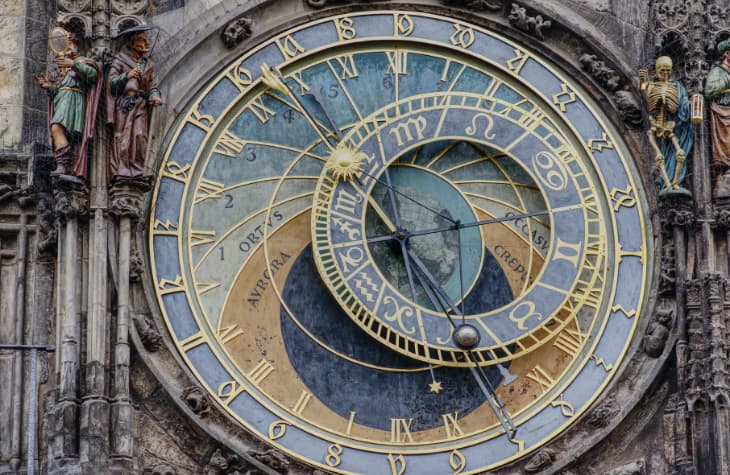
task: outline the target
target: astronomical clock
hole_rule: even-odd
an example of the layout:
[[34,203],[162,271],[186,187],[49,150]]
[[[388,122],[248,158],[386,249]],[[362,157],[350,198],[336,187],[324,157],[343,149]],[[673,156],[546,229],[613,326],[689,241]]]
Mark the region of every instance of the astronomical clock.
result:
[[644,190],[621,137],[593,100],[568,73],[532,49],[484,27],[432,13],[378,10],[323,16],[261,39],[227,63],[206,83],[194,91],[165,143],[152,196],[146,240],[156,305],[185,365],[223,413],[250,434],[306,465],[334,473],[403,474],[479,473],[505,466],[566,434],[605,392],[625,358],[647,300],[651,269],[646,257],[652,253]]

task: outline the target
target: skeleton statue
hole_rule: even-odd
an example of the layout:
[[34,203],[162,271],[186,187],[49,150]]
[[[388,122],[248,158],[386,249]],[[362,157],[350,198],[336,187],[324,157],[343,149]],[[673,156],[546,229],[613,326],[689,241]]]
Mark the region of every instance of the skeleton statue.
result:
[[648,82],[648,70],[640,70],[640,88],[646,98],[650,113],[650,127],[647,132],[650,143],[656,154],[655,159],[660,172],[665,190],[680,190],[679,184],[685,176],[685,159],[691,150],[693,139],[693,127],[690,117],[690,103],[685,87],[678,81],[670,81],[669,77],[672,69],[672,59],[666,56],[661,56],[656,61],[655,65],[657,80],[652,82]]

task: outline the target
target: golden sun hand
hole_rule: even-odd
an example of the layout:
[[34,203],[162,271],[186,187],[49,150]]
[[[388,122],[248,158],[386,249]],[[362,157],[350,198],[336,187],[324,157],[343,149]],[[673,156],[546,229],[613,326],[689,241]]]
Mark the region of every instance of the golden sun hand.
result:
[[325,169],[331,172],[335,179],[351,180],[354,176],[362,170],[362,162],[368,158],[364,152],[358,151],[340,143],[330,154],[325,165]]

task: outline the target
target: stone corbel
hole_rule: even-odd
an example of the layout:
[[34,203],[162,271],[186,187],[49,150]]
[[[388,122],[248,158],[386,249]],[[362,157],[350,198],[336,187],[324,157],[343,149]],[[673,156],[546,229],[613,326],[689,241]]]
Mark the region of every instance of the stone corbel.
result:
[[77,180],[72,180],[58,179],[54,188],[54,199],[55,203],[54,210],[56,215],[65,220],[73,218],[82,217],[88,215],[89,209],[89,191],[85,184],[77,182]]

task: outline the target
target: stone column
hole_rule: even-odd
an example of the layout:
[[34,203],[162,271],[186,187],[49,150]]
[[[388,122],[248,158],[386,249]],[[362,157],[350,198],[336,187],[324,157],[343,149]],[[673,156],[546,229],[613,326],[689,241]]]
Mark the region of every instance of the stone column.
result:
[[62,468],[78,462],[79,373],[80,368],[81,324],[79,293],[82,279],[82,267],[80,259],[79,221],[88,214],[88,188],[76,180],[61,178],[56,181],[54,197],[56,213],[60,220],[59,255],[60,267],[56,286],[57,300],[56,316],[57,320],[57,382],[58,392],[54,418],[55,424],[52,443],[55,455],[59,459],[55,465]]
[[140,217],[145,193],[150,189],[149,182],[142,180],[117,180],[110,192],[111,201],[110,212],[116,217],[118,233],[117,292],[116,306],[117,312],[116,337],[114,345],[114,380],[112,392],[112,442],[111,446],[112,460],[112,473],[126,473],[133,469],[133,457],[134,453],[132,423],[133,411],[130,396],[129,376],[130,358],[129,328],[130,324],[130,274],[132,226]]

